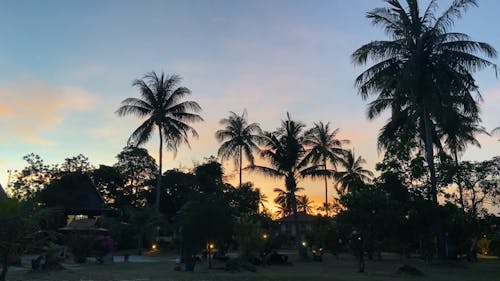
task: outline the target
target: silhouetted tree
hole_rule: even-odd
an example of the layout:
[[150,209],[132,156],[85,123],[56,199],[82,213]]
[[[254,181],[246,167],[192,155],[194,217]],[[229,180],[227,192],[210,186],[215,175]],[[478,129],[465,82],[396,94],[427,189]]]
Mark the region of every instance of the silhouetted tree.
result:
[[[315,164],[322,164],[326,173],[328,171],[328,164],[332,165],[335,170],[336,165],[339,160],[346,152],[342,147],[343,144],[348,144],[349,140],[337,140],[338,128],[331,131],[329,123],[325,124],[322,122],[314,123],[314,127],[306,132],[305,144],[308,148],[306,157],[305,158]],[[325,173],[324,177],[325,189],[325,200],[324,207],[325,215],[328,215],[328,181],[327,183],[328,174]]]
[[218,130],[215,134],[217,140],[222,143],[218,151],[218,156],[222,161],[233,158],[234,160],[235,166],[239,167],[239,187],[242,187],[242,170],[243,154],[252,166],[254,163],[254,158],[253,153],[260,151],[258,144],[262,143],[262,131],[258,123],[248,123],[246,109],[240,116],[233,112],[230,112],[230,116],[221,120],[220,124],[224,126],[224,129]]
[[197,114],[202,109],[196,101],[183,101],[184,98],[192,92],[186,87],[177,87],[181,80],[180,76],[176,75],[165,76],[164,74],[158,75],[154,71],[145,75],[142,79],[134,80],[133,85],[139,89],[141,98],[128,98],[122,101],[121,105],[116,112],[119,116],[134,115],[146,119],[131,135],[128,141],[129,145],[139,146],[147,142],[150,138],[154,129],[158,129],[160,142],[159,147],[159,165],[156,192],[156,205],[158,209],[160,204],[162,171],[162,160],[163,144],[165,144],[167,149],[176,152],[181,143],[189,146],[188,136],[198,137],[196,130],[191,127],[188,123],[195,122],[204,120]]
[[373,177],[373,173],[370,171],[363,168],[362,165],[367,162],[360,156],[356,158],[354,152],[351,150],[344,154],[343,158],[339,159],[338,164],[345,171],[336,171],[334,174],[334,178],[336,182],[336,188],[339,195],[342,195],[348,192],[356,192],[361,188],[367,183],[371,181],[371,177]]
[[280,128],[273,132],[266,132],[264,135],[264,147],[261,151],[261,156],[269,161],[270,167],[255,165],[249,168],[264,175],[278,179],[285,179],[286,190],[290,192],[291,203],[291,207],[295,223],[295,242],[300,256],[306,256],[307,254],[304,250],[301,241],[301,232],[298,224],[297,205],[295,194],[297,187],[297,182],[304,177],[323,176],[325,173],[321,166],[315,165],[310,166],[304,159],[306,152],[304,145],[304,131],[305,125],[300,122],[292,120],[289,114],[287,114],[287,119],[283,120]]
[[437,5],[437,0],[431,1],[422,15],[417,0],[407,0],[407,9],[397,0],[387,0],[389,8],[377,8],[366,14],[374,25],[380,25],[392,39],[388,41],[373,41],[361,47],[353,53],[352,58],[356,64],[365,65],[369,59],[375,61],[374,65],[357,77],[356,84],[363,99],[376,94],[376,99],[369,104],[368,116],[371,120],[387,109],[391,109],[392,115],[380,135],[392,136],[396,130],[413,130],[415,136],[423,141],[430,177],[431,193],[435,206],[435,230],[437,235],[439,257],[444,259],[445,253],[444,236],[440,228],[439,216],[437,208],[437,184],[434,160],[434,144],[439,144],[435,131],[445,120],[443,113],[453,111],[477,118],[479,112],[477,102],[470,94],[479,90],[471,73],[489,66],[496,67],[493,63],[477,55],[483,54],[490,59],[496,57],[496,49],[485,43],[471,41],[469,36],[462,33],[450,32],[455,20],[461,17],[466,9],[477,4],[477,0],[456,0],[438,18],[434,15]]

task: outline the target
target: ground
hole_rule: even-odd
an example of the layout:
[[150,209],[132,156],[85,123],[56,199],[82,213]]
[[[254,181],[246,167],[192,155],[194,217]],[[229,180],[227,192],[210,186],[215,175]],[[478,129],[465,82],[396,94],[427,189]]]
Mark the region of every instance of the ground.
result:
[[[35,273],[17,269],[10,272],[7,279],[11,281],[24,280],[30,281],[34,280],[99,281],[186,281],[237,280],[248,281],[273,280],[271,281],[298,280],[315,281],[325,280],[334,281],[338,280],[357,281],[400,281],[405,280],[466,281],[500,281],[500,260],[491,259],[470,263],[466,262],[460,265],[451,263],[446,265],[429,264],[417,259],[407,259],[401,260],[394,256],[385,257],[383,261],[367,261],[366,268],[366,273],[357,273],[355,259],[349,255],[341,255],[338,259],[327,254],[323,262],[297,261],[292,258],[293,266],[280,266],[258,267],[257,272],[229,273],[222,270],[207,270],[207,263],[196,263],[195,273],[179,272],[174,271],[175,262],[172,256],[159,257],[149,260],[157,262],[141,262],[117,263],[110,265],[99,265],[91,263],[82,265],[69,264],[67,270],[39,273]],[[404,264],[408,264],[416,267],[424,273],[424,277],[408,276],[398,274],[397,269]]]

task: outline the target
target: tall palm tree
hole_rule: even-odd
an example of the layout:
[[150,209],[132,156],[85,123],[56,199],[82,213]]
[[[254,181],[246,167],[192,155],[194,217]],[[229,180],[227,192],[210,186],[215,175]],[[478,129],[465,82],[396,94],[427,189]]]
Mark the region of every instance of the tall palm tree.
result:
[[184,98],[192,93],[187,87],[177,87],[181,81],[181,77],[177,75],[165,75],[163,72],[160,76],[155,71],[145,74],[142,79],[133,80],[132,86],[139,88],[140,98],[128,98],[122,101],[120,106],[116,112],[118,116],[134,115],[145,119],[143,123],[132,133],[128,140],[129,145],[139,146],[144,144],[150,139],[154,129],[158,129],[159,139],[159,161],[155,203],[159,211],[161,190],[163,145],[165,144],[167,150],[173,151],[175,155],[179,146],[185,143],[189,148],[189,134],[193,137],[198,137],[197,131],[188,124],[204,120],[198,114],[202,109],[196,101],[185,101]]
[[304,145],[304,131],[305,125],[300,122],[292,120],[289,114],[287,114],[287,119],[282,121],[281,127],[273,132],[266,132],[264,135],[264,147],[261,151],[261,156],[269,161],[270,167],[255,165],[250,167],[252,170],[277,179],[284,179],[286,189],[290,193],[292,213],[294,217],[295,235],[296,246],[300,256],[307,255],[301,244],[301,231],[298,223],[297,204],[295,194],[297,190],[297,183],[304,177],[311,177],[323,175],[324,173],[320,166],[316,165],[309,165],[304,159],[306,152]]
[[[438,136],[441,137],[443,143],[453,158],[456,167],[456,171],[459,172],[459,155],[464,152],[469,144],[474,146],[481,147],[480,143],[476,138],[476,134],[488,134],[484,127],[479,125],[479,119],[471,116],[465,116],[454,111],[450,111],[443,114],[447,119],[438,130]],[[463,186],[459,184],[458,185],[460,207],[465,210],[463,199]]]
[[438,216],[437,185],[434,157],[434,146],[438,141],[435,136],[436,128],[444,122],[442,112],[455,111],[467,116],[477,117],[479,113],[478,104],[472,96],[474,92],[478,93],[478,88],[472,75],[476,71],[490,66],[496,67],[493,63],[479,56],[483,55],[490,59],[496,57],[496,49],[485,43],[472,41],[467,34],[450,32],[455,20],[461,17],[466,8],[477,5],[477,0],[456,0],[438,17],[434,16],[437,6],[437,0],[432,0],[422,14],[417,0],[406,0],[407,7],[403,7],[399,0],[386,0],[389,7],[374,9],[366,15],[374,25],[381,26],[392,39],[385,41],[372,41],[355,51],[352,56],[354,63],[364,65],[369,59],[376,63],[356,78],[356,84],[363,99],[375,95],[376,99],[369,104],[368,116],[371,120],[387,109],[391,109],[392,115],[388,125],[393,127],[404,119],[415,124],[404,129],[415,129],[413,135],[423,141],[430,177],[430,193],[434,203],[434,223],[438,241],[438,256],[444,259],[445,251],[445,243]]
[[336,171],[334,174],[334,178],[336,182],[336,189],[339,195],[345,194],[348,192],[356,192],[365,185],[363,184],[370,182],[373,176],[372,172],[364,168],[361,166],[367,162],[360,156],[356,158],[355,153],[350,149],[338,162],[339,166],[344,170],[342,171]]
[[[343,144],[348,144],[349,140],[340,140],[336,138],[339,131],[339,128],[332,130],[329,123],[318,122],[320,123],[314,123],[314,127],[306,132],[305,144],[308,148],[307,154],[305,158],[315,164],[321,164],[324,170],[328,172],[328,168],[327,164],[331,164],[335,170],[336,164],[341,158],[345,151],[342,147]],[[325,204],[324,202],[326,216],[328,216],[328,175],[324,174],[325,192]]]
[[217,131],[215,134],[216,139],[222,143],[218,151],[218,156],[223,161],[232,158],[234,159],[235,165],[239,167],[239,188],[242,184],[242,170],[243,154],[252,166],[254,163],[254,158],[253,153],[260,150],[258,145],[262,142],[262,131],[258,123],[252,123],[248,124],[246,109],[240,116],[231,111],[229,117],[221,120],[220,123],[225,126],[225,128]]

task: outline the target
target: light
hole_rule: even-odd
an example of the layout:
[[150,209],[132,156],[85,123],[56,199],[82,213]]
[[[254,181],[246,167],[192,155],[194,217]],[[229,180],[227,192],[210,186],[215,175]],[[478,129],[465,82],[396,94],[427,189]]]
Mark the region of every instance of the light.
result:
[[157,249],[157,245],[156,244],[152,244],[151,249],[153,250],[151,251],[156,251]]
[[266,233],[262,234],[262,238],[265,239],[269,238],[268,237],[268,235],[269,234]]
[[209,249],[214,249],[215,245],[212,243],[209,244]]
[[307,245],[308,244],[304,241],[303,240],[302,244],[305,248]]

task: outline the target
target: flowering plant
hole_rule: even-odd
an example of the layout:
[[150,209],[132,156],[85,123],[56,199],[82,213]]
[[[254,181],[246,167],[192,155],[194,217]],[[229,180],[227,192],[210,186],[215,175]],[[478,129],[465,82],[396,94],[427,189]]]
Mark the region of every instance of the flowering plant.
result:
[[114,249],[115,243],[113,239],[110,236],[106,235],[100,235],[96,237],[95,241],[95,245],[97,250],[104,253],[108,253],[112,251]]

